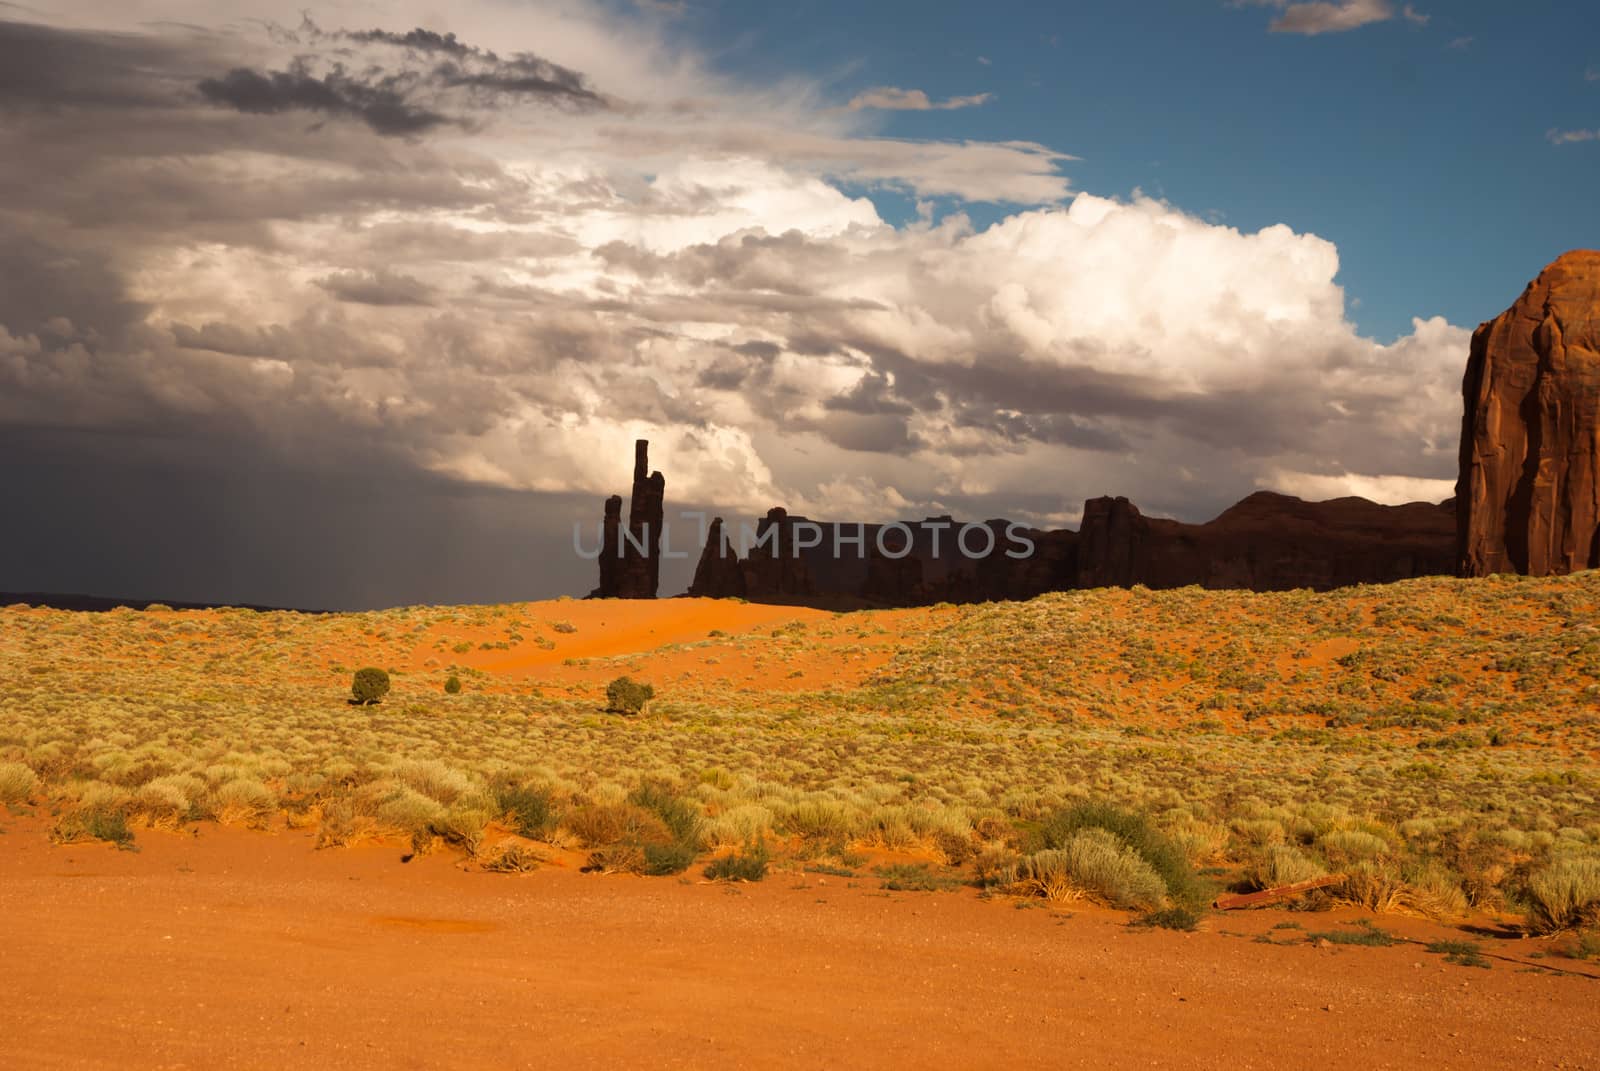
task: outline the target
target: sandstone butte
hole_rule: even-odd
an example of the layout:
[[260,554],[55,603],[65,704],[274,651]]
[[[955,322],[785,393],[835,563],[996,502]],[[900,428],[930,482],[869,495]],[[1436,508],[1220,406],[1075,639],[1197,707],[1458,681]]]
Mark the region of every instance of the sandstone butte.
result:
[[1466,577],[1508,572],[1540,576],[1567,573],[1600,566],[1600,323],[1600,251],[1582,250],[1566,253],[1544,270],[1507,311],[1476,329],[1463,382],[1464,409],[1457,494],[1457,572]]

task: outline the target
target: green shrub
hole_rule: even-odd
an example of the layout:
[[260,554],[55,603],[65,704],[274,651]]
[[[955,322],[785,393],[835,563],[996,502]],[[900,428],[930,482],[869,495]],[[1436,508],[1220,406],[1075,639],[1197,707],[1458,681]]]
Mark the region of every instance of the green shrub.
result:
[[644,863],[643,872],[648,875],[659,876],[677,874],[687,870],[694,861],[696,853],[691,845],[681,842],[672,842],[663,844],[646,844],[643,849]]
[[704,869],[704,875],[707,879],[721,881],[761,881],[766,875],[769,859],[769,853],[764,839],[748,843],[743,849],[714,860]]
[[452,674],[446,680],[444,684],[444,692],[451,695],[459,694],[462,690],[462,684],[459,676]]
[[693,848],[699,844],[701,818],[697,807],[689,800],[676,794],[669,786],[656,782],[646,782],[629,794],[627,801],[652,813],[661,820],[676,841]]
[[1194,871],[1181,847],[1172,839],[1157,829],[1145,816],[1097,801],[1089,801],[1063,808],[1046,817],[1040,825],[1039,836],[1044,848],[1060,848],[1080,831],[1096,829],[1110,833],[1136,854],[1158,877],[1174,902],[1190,906],[1198,906],[1208,902],[1210,890]]
[[1537,933],[1551,933],[1600,925],[1600,857],[1562,857],[1531,875],[1528,881],[1529,925]]
[[609,683],[606,690],[608,711],[625,714],[636,714],[643,710],[644,705],[654,697],[654,690],[652,685],[633,681],[630,677],[622,676]]
[[532,839],[544,839],[555,825],[554,803],[549,789],[512,782],[500,782],[493,787],[496,806],[509,820],[513,829],[520,835]]
[[82,817],[83,830],[90,837],[111,843],[123,850],[131,850],[134,846],[134,836],[127,823],[126,816],[119,812],[92,812]]
[[389,674],[383,669],[372,667],[366,667],[355,672],[352,687],[353,702],[362,705],[370,705],[378,703],[391,689]]
[[1073,900],[1086,897],[1112,907],[1150,910],[1163,907],[1170,891],[1158,872],[1124,840],[1105,828],[1087,827],[1065,835],[1057,847],[1044,849],[1023,858],[1003,875],[1003,884],[1020,893],[1055,900]]

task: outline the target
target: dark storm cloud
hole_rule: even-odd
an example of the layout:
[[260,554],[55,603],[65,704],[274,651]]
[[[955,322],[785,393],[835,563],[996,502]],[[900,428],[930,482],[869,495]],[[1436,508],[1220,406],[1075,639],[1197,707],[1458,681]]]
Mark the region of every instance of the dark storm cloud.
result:
[[337,273],[316,281],[316,285],[342,301],[375,306],[423,306],[432,304],[432,290],[425,283],[401,273],[380,269],[372,271],[350,271]]
[[[571,520],[598,512],[594,496],[531,493],[472,486],[418,472],[383,455],[346,451],[328,465],[313,458],[286,462],[264,453],[254,440],[223,435],[198,452],[188,437],[104,439],[78,432],[0,426],[0,485],[6,489],[8,516],[29,522],[0,524],[0,591],[52,591],[204,602],[257,603],[306,609],[357,609],[426,603],[499,602],[569,594],[575,573],[587,577],[590,566],[572,551]],[[665,562],[663,587],[674,592],[686,588],[692,562]],[[116,518],[115,538],[106,538],[108,516]]]
[[[290,38],[331,47],[296,57],[285,70],[241,66],[198,82],[198,90],[207,101],[248,114],[265,115],[305,112],[333,119],[356,119],[383,136],[415,137],[446,126],[474,126],[473,112],[532,102],[580,110],[603,108],[609,103],[590,87],[582,74],[528,52],[506,57],[466,44],[455,37],[418,28],[402,34],[380,30],[326,33],[308,20]],[[362,46],[361,63],[343,58],[349,44]]]
[[830,397],[825,404],[831,410],[862,415],[908,415],[915,410],[910,404],[894,397],[886,376],[880,373],[874,372],[864,376],[849,393]]
[[[382,43],[423,52],[433,52],[465,57],[476,54],[478,50],[459,41],[454,33],[441,34],[417,27],[404,33],[397,33],[383,30],[349,31],[336,35],[352,41],[366,43]],[[308,19],[306,26],[314,32],[320,33]]]
[[329,74],[318,76],[311,73],[304,61],[297,61],[289,70],[261,72],[237,67],[221,77],[202,80],[197,87],[207,100],[250,114],[279,114],[292,111],[307,111],[331,117],[355,117],[382,135],[416,135],[453,121],[444,115],[410,101],[418,83],[416,77],[400,74],[371,77],[353,76],[337,65]]
[[581,73],[526,52],[503,58],[492,51],[470,46],[458,40],[454,34],[441,34],[419,28],[401,34],[379,30],[348,32],[339,36],[355,42],[385,44],[415,52],[441,54],[452,57],[452,61],[442,62],[429,73],[441,85],[473,89],[488,95],[518,98],[543,98],[580,107],[601,107],[605,100],[589,87]]
[[[742,145],[750,165],[712,167],[719,131],[643,121],[570,70],[531,54],[502,55],[429,30],[324,32],[313,26],[214,35],[166,26],[141,35],[77,32],[0,22],[0,475],[10,489],[19,456],[43,457],[9,515],[30,517],[8,544],[55,566],[0,579],[3,587],[81,587],[127,594],[318,605],[509,596],[482,562],[499,523],[543,542],[525,574],[537,593],[584,589],[564,551],[570,519],[591,516],[614,458],[621,487],[637,426],[654,426],[674,505],[697,493],[795,500],[841,480],[860,490],[851,502],[939,501],[966,517],[1057,513],[1089,492],[1131,493],[1153,510],[1199,515],[1251,488],[1259,455],[1381,460],[1405,449],[1407,391],[1368,381],[1373,348],[1292,337],[1254,381],[1175,386],[1160,340],[1080,340],[1048,296],[1086,272],[1068,257],[1018,270],[1004,247],[960,227],[884,228],[781,151],[792,133],[809,153],[818,137],[774,127]],[[127,550],[83,537],[86,513],[58,489],[76,486],[138,530]],[[586,490],[577,500],[463,490],[457,480]],[[1038,495],[1023,465],[1043,459],[1056,490]],[[640,163],[656,125],[673,127],[660,157]],[[71,562],[116,564],[83,583],[68,580]],[[1200,332],[1198,364],[1233,357]],[[1141,254],[1099,249],[1095,273]],[[993,500],[946,491],[969,483],[995,488]],[[1355,447],[1344,411],[1368,414]],[[113,582],[139,573],[186,584]],[[754,130],[743,100],[731,125]],[[1062,212],[1022,221],[1048,231]],[[561,508],[534,523],[514,513]],[[426,582],[431,560],[451,581]],[[607,111],[604,124],[567,113]],[[835,154],[856,143],[825,138]]]
[[168,103],[179,90],[183,69],[192,55],[192,47],[173,40],[122,34],[62,30],[30,23],[0,20],[0,110],[86,108],[125,111]]

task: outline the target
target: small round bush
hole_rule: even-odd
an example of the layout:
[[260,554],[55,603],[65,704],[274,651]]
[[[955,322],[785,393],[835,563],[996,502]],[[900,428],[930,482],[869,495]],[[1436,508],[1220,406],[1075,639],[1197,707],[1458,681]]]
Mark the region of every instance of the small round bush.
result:
[[379,702],[390,690],[390,678],[385,670],[373,667],[359,669],[355,674],[352,686],[352,694],[355,702],[361,705],[370,705]]
[[630,677],[624,676],[612,681],[607,687],[607,711],[628,714],[638,714],[646,703],[654,697],[654,690],[652,685],[633,681]]
[[456,675],[452,674],[446,680],[444,686],[444,690],[447,694],[454,695],[459,694],[462,689],[462,684],[460,678]]

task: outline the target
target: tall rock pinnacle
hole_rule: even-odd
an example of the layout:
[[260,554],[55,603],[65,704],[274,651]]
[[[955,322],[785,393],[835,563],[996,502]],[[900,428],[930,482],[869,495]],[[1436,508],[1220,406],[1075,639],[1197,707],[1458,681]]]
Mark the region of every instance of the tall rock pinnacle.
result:
[[649,473],[648,440],[636,440],[634,469],[627,526],[621,527],[621,496],[611,496],[605,503],[599,586],[590,593],[591,597],[655,598],[658,592],[661,546],[664,521],[664,476],[659,472]]
[[1508,571],[1538,576],[1567,573],[1600,566],[1600,251],[1571,251],[1542,271],[1510,309],[1475,332],[1463,385],[1464,411],[1457,490],[1458,572],[1469,577]]

